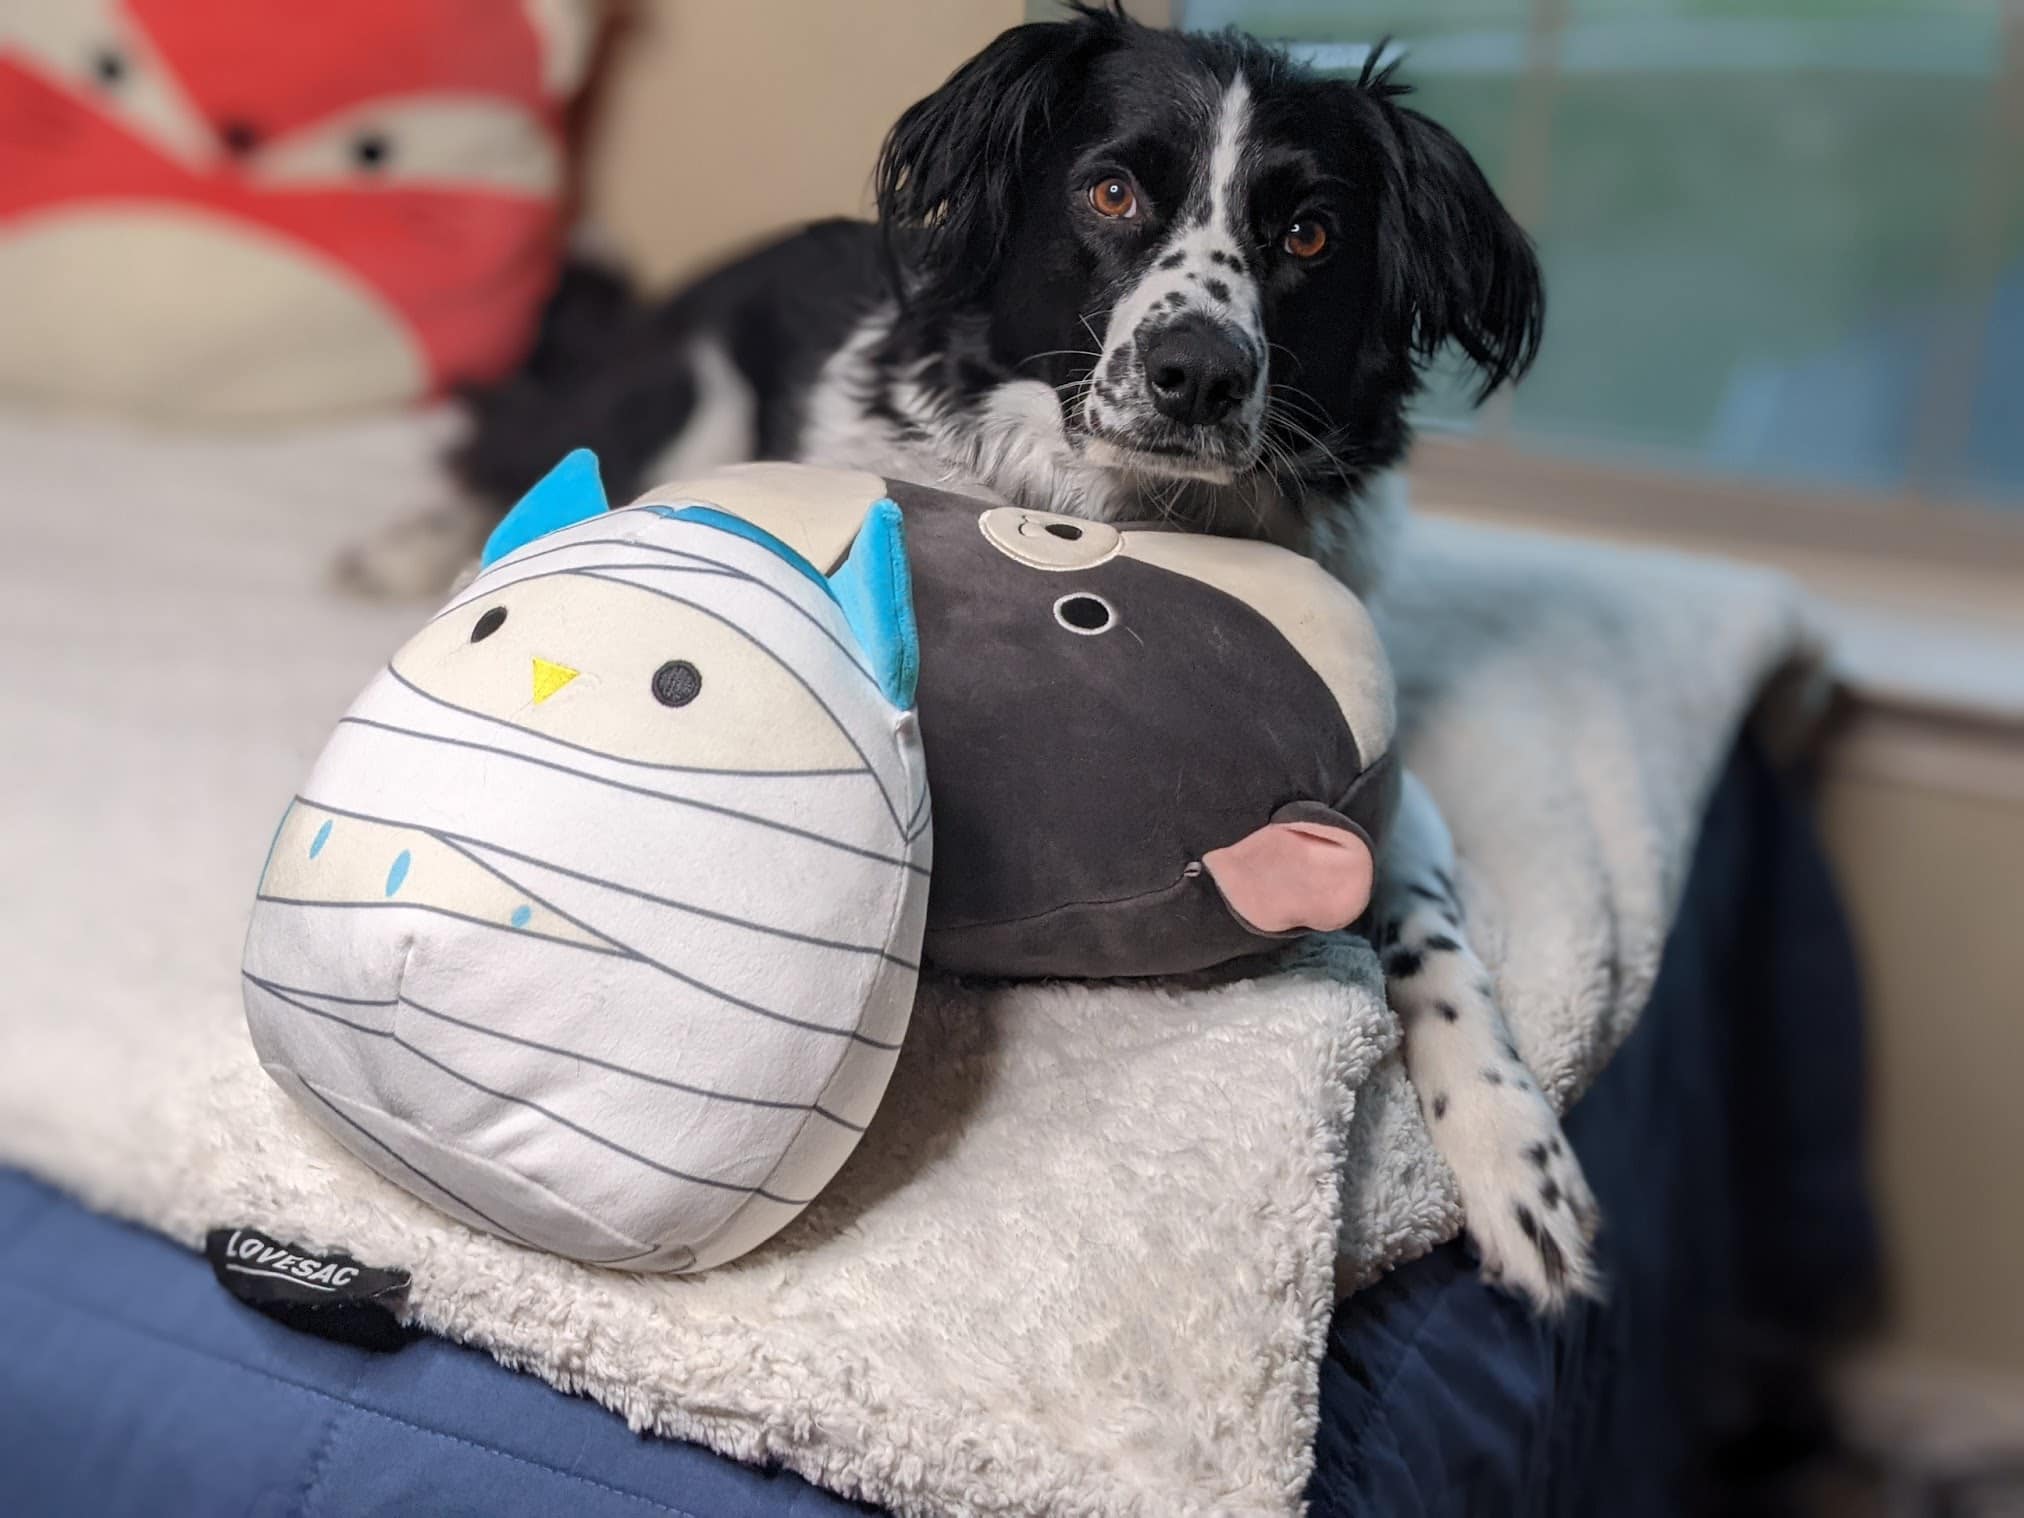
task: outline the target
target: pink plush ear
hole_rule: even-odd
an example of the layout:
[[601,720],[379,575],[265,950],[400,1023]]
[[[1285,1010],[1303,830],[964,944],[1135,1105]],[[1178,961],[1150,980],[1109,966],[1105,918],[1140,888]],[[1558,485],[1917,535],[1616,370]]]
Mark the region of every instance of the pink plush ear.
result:
[[1202,861],[1230,909],[1248,926],[1259,933],[1280,933],[1306,929],[1326,931],[1344,928],[1361,916],[1370,899],[1375,865],[1369,845],[1360,834],[1347,829],[1309,822],[1274,822],[1229,846],[1206,853]]

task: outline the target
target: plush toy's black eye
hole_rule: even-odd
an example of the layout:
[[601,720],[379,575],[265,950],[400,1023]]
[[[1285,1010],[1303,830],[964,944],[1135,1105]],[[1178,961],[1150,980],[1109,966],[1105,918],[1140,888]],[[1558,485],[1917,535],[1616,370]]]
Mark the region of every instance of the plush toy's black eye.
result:
[[1101,597],[1085,593],[1065,595],[1054,604],[1054,615],[1062,627],[1081,635],[1095,635],[1109,630],[1117,622],[1114,608]]
[[359,167],[368,170],[377,170],[385,166],[391,155],[391,144],[383,134],[376,132],[365,132],[355,139],[352,145],[353,159]]
[[470,641],[474,643],[483,640],[493,634],[507,619],[507,610],[502,606],[495,606],[484,613],[473,627],[470,634]]
[[655,699],[663,705],[673,708],[685,706],[694,700],[701,691],[702,677],[696,666],[685,660],[672,660],[663,664],[652,677],[651,686]]
[[1062,523],[1050,523],[1045,528],[1046,532],[1060,539],[1068,541],[1079,541],[1083,536],[1083,530],[1074,525]]
[[115,47],[106,47],[96,53],[92,62],[93,71],[98,83],[108,87],[117,86],[127,75],[127,61],[123,53]]

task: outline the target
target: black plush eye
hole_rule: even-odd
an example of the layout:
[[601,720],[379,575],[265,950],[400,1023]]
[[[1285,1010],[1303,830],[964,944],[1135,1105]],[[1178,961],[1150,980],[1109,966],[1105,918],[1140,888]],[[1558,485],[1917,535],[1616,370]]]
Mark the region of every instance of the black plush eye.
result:
[[702,678],[696,666],[685,660],[671,660],[660,666],[652,677],[651,686],[654,698],[663,705],[673,708],[679,708],[692,702],[700,693]]
[[1045,529],[1048,534],[1067,541],[1079,541],[1084,535],[1083,530],[1075,525],[1061,523],[1049,523]]
[[1103,633],[1115,625],[1117,619],[1115,610],[1110,603],[1098,596],[1086,593],[1076,593],[1061,597],[1054,605],[1054,615],[1059,624],[1070,631],[1085,636]]
[[508,613],[504,606],[495,606],[484,613],[473,626],[470,635],[470,642],[475,643],[490,637],[506,621]]
[[361,169],[376,170],[384,167],[391,157],[392,145],[383,134],[376,132],[366,132],[357,137],[352,144],[352,155],[355,162]]
[[92,60],[93,75],[100,84],[107,87],[117,86],[126,77],[128,66],[126,56],[116,47],[105,47],[96,52]]

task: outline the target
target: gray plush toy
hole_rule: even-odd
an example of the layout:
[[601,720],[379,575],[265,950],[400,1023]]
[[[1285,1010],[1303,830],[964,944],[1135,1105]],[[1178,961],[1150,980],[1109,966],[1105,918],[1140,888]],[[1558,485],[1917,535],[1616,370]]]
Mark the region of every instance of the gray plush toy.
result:
[[921,653],[917,699],[938,837],[925,940],[928,960],[947,970],[985,975],[1103,977],[1193,972],[1271,947],[1278,939],[1350,925],[1369,903],[1376,848],[1397,801],[1392,680],[1375,631],[1359,601],[1307,558],[1266,544],[1032,512],[864,474],[787,465],[751,465],[654,489],[644,502],[715,505],[768,528],[825,571],[842,562],[872,501],[896,500],[904,519]]

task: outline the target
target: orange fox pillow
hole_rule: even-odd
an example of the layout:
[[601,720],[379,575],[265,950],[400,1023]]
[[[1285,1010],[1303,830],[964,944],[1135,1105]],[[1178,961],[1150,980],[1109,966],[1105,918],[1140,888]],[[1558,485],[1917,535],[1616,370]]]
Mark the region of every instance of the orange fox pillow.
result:
[[504,372],[523,351],[556,272],[560,240],[564,107],[584,71],[597,0],[343,0],[343,4],[236,0],[6,0],[0,25],[0,395],[196,419],[277,419],[399,403]]

